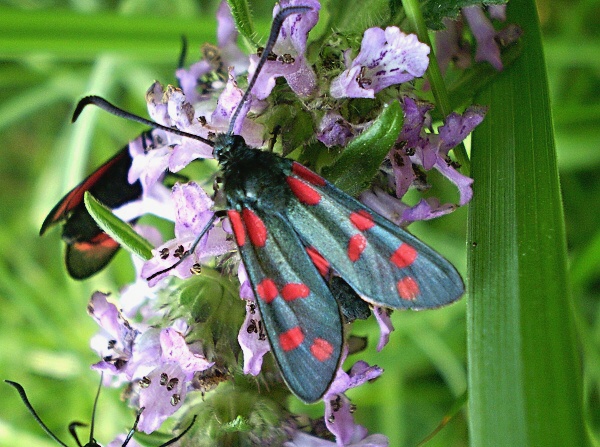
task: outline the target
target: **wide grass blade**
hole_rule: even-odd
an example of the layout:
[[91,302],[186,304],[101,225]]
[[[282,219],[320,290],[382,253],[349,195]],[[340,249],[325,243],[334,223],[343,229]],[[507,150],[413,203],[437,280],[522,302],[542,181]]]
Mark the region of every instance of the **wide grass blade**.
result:
[[571,299],[567,269],[565,232],[544,59],[542,51],[540,30],[534,2],[530,0],[514,0],[508,4],[508,21],[519,24],[524,30],[523,54],[479,97],[479,102],[490,106],[486,120],[474,131],[472,143],[472,172],[475,192],[469,215],[468,310],[469,400],[471,446],[587,446],[582,407],[582,375],[570,305]]

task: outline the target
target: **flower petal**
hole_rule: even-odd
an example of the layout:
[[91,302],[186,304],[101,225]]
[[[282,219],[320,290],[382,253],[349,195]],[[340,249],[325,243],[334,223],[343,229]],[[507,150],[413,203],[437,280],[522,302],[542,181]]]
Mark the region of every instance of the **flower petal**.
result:
[[259,375],[262,365],[263,356],[270,351],[270,346],[262,325],[262,320],[254,302],[247,300],[246,307],[246,316],[238,334],[238,341],[242,349],[244,357],[244,374]]
[[401,32],[398,27],[389,27],[384,30],[380,28],[370,28],[365,31],[361,45],[361,50],[348,69],[343,72],[331,82],[330,93],[334,98],[351,97],[373,98],[375,94],[388,86],[405,82],[424,75],[429,62],[428,55],[430,50],[428,46],[418,41],[417,36],[413,34],[407,35]]
[[[290,6],[308,6],[313,10],[288,17],[284,22],[272,52],[278,56],[278,60],[267,60],[256,80],[255,85],[252,90],[253,95],[260,99],[265,99],[270,93],[275,85],[275,81],[277,77],[283,76],[292,90],[300,96],[308,96],[316,89],[316,75],[306,60],[304,55],[308,34],[318,21],[318,13],[321,7],[317,0],[283,0],[273,8],[273,18],[283,8]],[[250,66],[248,70],[249,80],[253,76],[260,58],[253,54],[250,58]]]

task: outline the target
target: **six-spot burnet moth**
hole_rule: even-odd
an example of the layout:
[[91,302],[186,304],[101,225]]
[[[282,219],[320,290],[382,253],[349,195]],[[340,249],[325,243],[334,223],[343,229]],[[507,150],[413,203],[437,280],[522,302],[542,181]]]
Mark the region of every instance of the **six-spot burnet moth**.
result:
[[[284,20],[290,16],[307,12],[308,6],[283,8],[274,19],[269,39],[246,91],[233,115],[227,133],[217,135],[211,140],[152,122],[125,112],[100,97],[90,96],[81,100],[74,114],[74,121],[87,104],[94,104],[110,112],[181,136],[195,139],[211,146],[222,171],[223,189],[228,205],[227,213],[241,257],[248,274],[272,351],[283,377],[293,393],[306,402],[315,402],[323,396],[334,378],[341,360],[344,341],[342,312],[335,296],[348,286],[369,304],[394,309],[421,309],[434,308],[453,302],[463,294],[464,288],[460,275],[448,261],[410,234],[368,208],[301,164],[273,153],[248,146],[242,137],[233,133],[234,126],[251,94],[253,86],[274,45]],[[221,215],[216,213],[178,263],[149,277],[154,279],[165,274],[193,252],[201,239]]]
[[[65,447],[69,446],[59,439],[48,427],[42,420],[37,413],[30,402],[23,387],[19,383],[5,379],[6,383],[12,386],[16,389],[29,412],[46,433],[59,444]],[[84,446],[80,441],[75,428],[88,425],[80,422],[72,422],[69,426],[69,431],[76,443],[80,447],[101,447],[94,438],[94,429],[96,409],[99,397],[102,380],[101,380],[94,401],[90,429],[89,440]],[[139,420],[144,408],[141,408],[137,413],[134,423],[120,447],[126,447],[136,431]],[[192,427],[196,420],[195,415],[190,425],[177,436],[159,446],[164,447],[171,445],[183,437]]]
[[[44,234],[49,227],[63,221],[62,237],[66,244],[65,261],[68,273],[75,279],[85,279],[102,269],[108,264],[119,248],[119,244],[104,232],[96,223],[85,207],[83,200],[84,194],[87,190],[98,200],[106,206],[113,209],[139,198],[142,193],[142,187],[139,180],[133,183],[129,183],[128,174],[132,161],[128,144],[63,197],[50,212],[44,221],[40,230],[40,235]],[[145,147],[150,147],[152,143],[152,136],[150,132],[144,132],[134,141]]]

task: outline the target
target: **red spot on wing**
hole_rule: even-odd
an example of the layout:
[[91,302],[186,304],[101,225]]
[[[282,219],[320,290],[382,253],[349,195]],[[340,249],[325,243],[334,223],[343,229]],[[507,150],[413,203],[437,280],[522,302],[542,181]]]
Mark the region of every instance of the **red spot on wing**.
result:
[[262,247],[265,245],[267,236],[267,230],[265,225],[263,221],[250,209],[244,208],[242,211],[242,217],[246,227],[248,231],[248,235],[253,245],[257,247]]
[[300,327],[296,326],[283,333],[279,334],[279,340],[281,348],[285,351],[290,351],[300,346],[304,340],[304,335]]
[[306,183],[294,177],[288,176],[286,179],[287,182],[295,196],[303,203],[309,205],[315,205],[319,203],[321,199],[320,193],[312,187]]
[[110,178],[105,178],[106,173],[115,166],[124,161],[123,158],[130,156],[126,147],[105,163],[64,196],[57,205],[53,208],[44,221],[40,230],[40,236],[52,225],[66,218],[68,214],[83,203],[84,192],[88,191],[100,182],[111,180]]
[[313,247],[307,247],[306,250],[313,263],[318,270],[321,275],[324,276],[329,272],[330,266],[329,262]]
[[419,286],[415,280],[411,277],[407,276],[398,281],[397,286],[398,291],[399,295],[402,299],[409,300],[411,301],[417,298],[420,292]]
[[411,265],[417,259],[418,253],[413,247],[406,243],[402,243],[398,249],[391,255],[390,260],[395,265],[399,268],[405,268]]
[[115,249],[119,247],[119,243],[114,240],[105,232],[101,232],[88,241],[82,241],[72,244],[77,250],[82,251],[86,251],[98,249]]
[[124,151],[119,153],[114,157],[101,166],[70,192],[66,196],[61,203],[62,205],[56,214],[56,216],[65,214],[76,206],[83,202],[84,193],[101,180],[107,171],[120,160],[123,156],[127,155]]
[[367,241],[365,237],[361,234],[354,234],[350,239],[348,246],[347,253],[349,258],[352,262],[356,262],[360,257],[367,245]]
[[245,231],[239,211],[233,210],[228,210],[227,213],[230,220],[236,241],[238,246],[241,247],[245,244],[246,240],[245,239]]
[[324,179],[304,166],[296,162],[292,163],[292,171],[297,175],[312,184],[318,186],[325,186],[326,182]]
[[300,283],[289,283],[284,286],[281,291],[281,295],[284,300],[288,302],[300,298],[304,298],[308,296],[311,290],[304,284]]
[[271,303],[278,295],[278,291],[276,285],[271,279],[267,278],[257,285],[256,290],[257,294],[263,301],[267,303]]
[[357,229],[361,231],[365,231],[371,228],[375,225],[373,221],[373,217],[368,211],[364,210],[359,210],[361,211],[351,213],[350,218],[351,222]]
[[331,343],[324,339],[320,338],[316,338],[310,348],[312,355],[318,360],[322,362],[328,360],[331,356],[334,349]]
[[47,218],[42,227],[44,229],[51,224],[59,221],[65,218],[69,212],[82,203],[84,194],[95,182],[88,185],[83,184],[78,186],[71,191],[60,201],[55,210],[53,210]]

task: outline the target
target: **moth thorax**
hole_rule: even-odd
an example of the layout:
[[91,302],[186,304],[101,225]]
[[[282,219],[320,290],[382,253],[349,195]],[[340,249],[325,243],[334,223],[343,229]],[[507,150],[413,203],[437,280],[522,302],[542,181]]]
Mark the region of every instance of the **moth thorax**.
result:
[[245,141],[242,136],[223,133],[224,134],[219,134],[215,137],[214,144],[213,154],[216,160],[223,166],[232,158],[234,153],[241,148],[246,147]]

